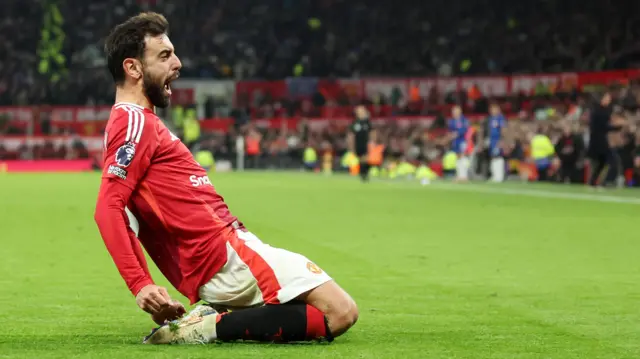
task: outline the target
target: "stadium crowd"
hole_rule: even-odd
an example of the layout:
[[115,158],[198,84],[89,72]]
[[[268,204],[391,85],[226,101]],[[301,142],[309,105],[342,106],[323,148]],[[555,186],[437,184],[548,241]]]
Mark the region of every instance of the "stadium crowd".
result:
[[[537,134],[546,136],[555,147],[550,155],[554,162],[547,172],[549,176],[545,180],[579,183],[585,180],[586,153],[589,140],[589,122],[591,109],[597,104],[596,95],[576,93],[577,101],[559,96],[526,97],[526,109],[506,114],[507,121],[499,144],[511,174],[533,180],[542,178],[530,173],[532,137]],[[250,168],[300,168],[303,161],[312,162],[311,168],[321,169],[326,154],[331,154],[332,169],[347,171],[349,166],[345,161],[349,154],[346,138],[348,127],[342,122],[330,123],[327,127],[315,128],[303,118],[295,129],[288,128],[283,120],[281,128],[263,128],[250,121],[246,124],[235,126],[224,132],[202,132],[196,141],[189,142],[194,152],[210,151],[216,161],[229,161],[235,164],[237,157],[236,139],[241,136],[247,141],[256,141],[256,151],[248,154],[246,166]],[[451,106],[444,106],[431,123],[403,123],[392,120],[380,120],[373,123],[378,136],[376,142],[384,147],[384,166],[408,163],[417,166],[422,164],[439,168],[443,173],[453,168],[447,168],[444,158],[451,153],[452,139],[450,135]],[[613,121],[621,126],[619,130],[611,132],[608,137],[615,156],[607,178],[613,184],[622,176],[628,185],[640,185],[640,83],[633,82],[617,89]],[[60,145],[56,148],[51,142],[28,150],[24,145],[15,152],[9,152],[0,145],[0,159],[23,158],[85,158],[90,155],[79,139],[70,146]],[[484,140],[479,130],[475,135],[474,168],[471,172],[487,178],[489,169]],[[488,132],[488,118],[481,118],[474,127]],[[376,106],[369,105],[369,111],[376,112]],[[312,160],[308,159],[309,149],[313,150]],[[479,101],[490,102],[488,98]]]
[[[515,108],[527,108],[504,114],[507,120],[499,145],[508,166],[509,173],[525,179],[580,183],[586,180],[587,150],[590,139],[589,124],[592,111],[599,101],[597,94],[575,92],[573,96],[555,95],[523,97],[524,105],[516,103]],[[444,158],[451,153],[452,142],[450,124],[452,120],[451,109],[456,106],[444,106],[431,123],[403,123],[392,120],[387,121],[381,120],[374,124],[377,134],[377,142],[384,146],[384,165],[394,165],[405,162],[418,166],[423,164],[446,171]],[[312,158],[321,158],[328,152],[334,157],[334,168],[347,169],[345,163],[340,161],[349,153],[346,138],[348,127],[337,122],[320,129],[313,129],[303,120],[295,131],[286,127],[261,130],[251,123],[245,129],[247,136],[258,138],[260,143],[259,158],[253,165],[265,167],[291,165],[298,166],[306,148],[313,148],[315,154]],[[640,185],[640,83],[633,81],[627,86],[615,86],[612,123],[621,127],[607,135],[613,158],[605,180],[612,185],[622,178],[627,185]],[[489,166],[485,138],[490,129],[489,116],[484,116],[473,126],[481,131],[475,133],[474,167],[472,171],[478,177],[488,178]],[[208,134],[202,146],[212,151],[216,158],[235,160],[235,130],[225,134]],[[553,162],[546,172],[547,176],[540,176],[535,169],[531,155],[533,138],[536,134],[544,136],[554,146],[547,155]],[[501,108],[500,103],[481,98],[482,102]],[[322,159],[316,159],[316,168],[322,168]],[[376,112],[376,106],[369,105],[370,112]]]
[[[133,13],[149,9],[164,13],[171,21],[171,38],[183,63],[182,76],[192,78],[269,79],[321,77],[396,76],[434,76],[597,70],[632,67],[640,61],[640,28],[636,2],[615,4],[597,1],[531,2],[440,0],[428,2],[409,0],[402,7],[387,1],[320,0],[212,1],[129,0],[67,1],[8,0],[3,2],[0,28],[0,106],[43,105],[111,105],[113,89],[102,54],[102,42],[109,28]],[[525,163],[532,134],[544,134],[556,145],[557,161],[575,161],[571,179],[579,182],[584,164],[584,150],[588,137],[588,111],[595,99],[571,86],[497,98],[480,96],[471,98],[466,91],[427,95],[421,98],[403,98],[402,94],[364,98],[343,97],[329,98],[318,93],[307,99],[273,98],[267,94],[251,100],[240,95],[233,116],[249,118],[248,125],[222,133],[203,133],[194,149],[211,149],[216,159],[235,159],[235,136],[259,137],[259,150],[248,164],[254,166],[297,166],[309,146],[319,153],[331,152],[336,162],[346,153],[345,126],[336,124],[315,131],[302,119],[295,130],[285,127],[260,130],[250,120],[265,117],[310,117],[365,102],[373,116],[426,115],[437,118],[432,124],[401,126],[392,120],[375,124],[387,158],[415,163],[438,163],[448,152],[451,139],[446,129],[452,105],[461,104],[466,114],[487,114],[491,103],[497,103],[509,119],[501,145],[506,159]],[[621,129],[609,135],[617,156],[618,173],[638,172],[637,154],[640,137],[637,107],[640,92],[637,82],[623,85],[616,98]],[[90,156],[79,140],[69,150],[48,144],[16,153],[0,147],[0,158],[62,158]],[[0,121],[0,133],[13,131]],[[478,173],[487,170],[479,160]],[[482,153],[482,141],[478,140],[477,153]]]
[[[558,1],[534,2],[439,0],[427,2],[408,0],[401,7],[388,1],[319,0],[210,1],[132,0],[67,1],[4,0],[0,17],[0,105],[41,104],[109,104],[112,100],[112,86],[103,65],[102,44],[109,28],[130,14],[147,9],[163,12],[171,21],[172,37],[182,61],[184,77],[245,79],[250,78],[280,79],[289,76],[346,77],[377,75],[407,75],[412,76],[505,73],[525,73],[626,68],[638,63],[640,53],[638,5],[634,2],[611,3],[592,0],[562,2]],[[44,56],[55,60],[49,68],[38,67]]]

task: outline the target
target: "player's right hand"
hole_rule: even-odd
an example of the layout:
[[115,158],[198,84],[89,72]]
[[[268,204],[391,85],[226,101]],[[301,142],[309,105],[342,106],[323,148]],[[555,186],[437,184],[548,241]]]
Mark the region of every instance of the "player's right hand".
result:
[[152,320],[158,325],[162,325],[169,321],[175,320],[181,318],[186,312],[185,308],[179,301],[172,300],[169,306],[165,306],[162,310],[151,315]]
[[172,305],[172,301],[166,289],[166,288],[161,287],[154,284],[149,284],[141,289],[136,296],[136,302],[141,309],[148,313],[153,314],[157,313]]

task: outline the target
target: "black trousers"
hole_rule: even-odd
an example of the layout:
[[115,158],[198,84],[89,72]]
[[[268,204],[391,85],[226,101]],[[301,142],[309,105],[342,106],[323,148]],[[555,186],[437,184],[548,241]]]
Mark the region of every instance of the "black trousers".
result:
[[573,159],[565,159],[561,161],[561,166],[559,170],[559,182],[569,182],[571,183],[575,181],[576,174],[577,170],[577,160]]
[[591,156],[589,183],[590,186],[594,186],[598,185],[598,180],[601,175],[605,169],[609,166],[611,158],[610,153],[602,152]]
[[359,166],[359,174],[362,180],[364,181],[368,180],[368,178],[370,167],[368,161],[360,161]]
[[622,164],[620,156],[616,149],[612,149],[609,156],[608,165],[608,169],[607,174],[605,178],[605,184],[613,184],[615,187],[617,184],[618,176],[622,174],[624,170]]
[[367,181],[369,173],[370,167],[368,160],[364,160],[360,159],[367,154],[367,150],[360,150],[355,152],[359,159],[359,175],[362,181]]
[[549,168],[551,167],[546,167],[544,168],[538,168],[538,181],[541,182],[546,182],[550,181],[549,172]]
[[491,163],[492,157],[488,149],[485,149],[479,153],[476,158],[477,159],[476,164],[476,173],[479,173],[482,178],[487,179],[491,176]]

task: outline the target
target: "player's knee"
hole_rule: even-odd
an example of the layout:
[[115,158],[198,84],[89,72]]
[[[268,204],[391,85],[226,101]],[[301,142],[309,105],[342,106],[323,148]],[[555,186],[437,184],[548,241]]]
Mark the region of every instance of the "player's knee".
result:
[[343,301],[327,314],[327,319],[331,333],[335,337],[343,334],[357,322],[359,313],[356,303],[350,298]]
[[357,306],[354,300],[341,288],[334,281],[330,281],[304,294],[299,298],[322,312],[327,320],[329,330],[334,338],[342,334],[355,324],[358,319],[359,314]]

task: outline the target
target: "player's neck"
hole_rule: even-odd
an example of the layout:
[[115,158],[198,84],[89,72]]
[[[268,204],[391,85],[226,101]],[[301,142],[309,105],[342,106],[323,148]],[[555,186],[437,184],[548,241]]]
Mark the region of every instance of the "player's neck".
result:
[[151,110],[155,112],[154,107],[146,96],[140,91],[134,91],[130,89],[122,87],[116,87],[115,104],[121,103],[125,103],[134,104]]

